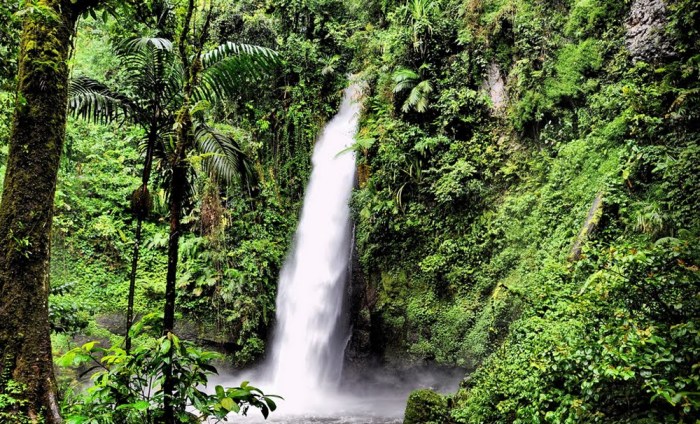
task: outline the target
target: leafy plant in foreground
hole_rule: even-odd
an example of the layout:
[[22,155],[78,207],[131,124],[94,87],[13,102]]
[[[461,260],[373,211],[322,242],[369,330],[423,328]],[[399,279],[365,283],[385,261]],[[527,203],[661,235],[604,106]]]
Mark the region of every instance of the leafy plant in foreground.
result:
[[[265,418],[277,408],[272,395],[266,395],[259,389],[244,381],[239,387],[227,388],[216,386],[215,393],[209,394],[204,391],[210,375],[218,373],[211,362],[219,357],[218,353],[202,351],[189,342],[181,340],[173,332],[158,338],[150,338],[129,353],[119,347],[103,348],[98,346],[96,342],[89,342],[68,352],[56,361],[60,366],[87,367],[83,374],[97,370],[91,377],[93,384],[85,393],[73,393],[63,405],[63,413],[68,424],[137,423],[158,423],[163,421],[165,367],[170,365],[175,383],[172,398],[176,420],[181,423],[196,422],[210,418],[223,419],[231,412],[246,415],[250,408],[259,409]],[[153,334],[160,334],[160,316],[150,314],[132,328],[132,336],[137,336],[143,330],[150,329]]]

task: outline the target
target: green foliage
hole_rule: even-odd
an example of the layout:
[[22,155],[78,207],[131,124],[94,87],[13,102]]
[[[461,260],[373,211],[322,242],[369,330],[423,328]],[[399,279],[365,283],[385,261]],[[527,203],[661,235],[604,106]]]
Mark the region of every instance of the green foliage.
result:
[[[22,415],[17,412],[23,409],[29,402],[26,397],[26,387],[20,383],[13,380],[8,380],[3,386],[3,390],[0,394],[0,420],[5,423],[12,424],[35,424],[38,420],[34,420],[29,417]],[[39,420],[38,423],[44,422]]]
[[10,91],[14,88],[13,84],[17,69],[17,64],[19,45],[19,31],[20,23],[17,14],[19,7],[19,2],[3,2],[0,5],[0,28],[3,28],[0,32],[0,93]]
[[[539,77],[533,78],[541,88],[535,87],[530,87],[523,91],[523,96],[521,101],[515,105],[514,122],[517,129],[525,129],[525,127],[552,117],[556,109],[566,104],[577,104],[583,96],[597,89],[597,80],[591,77],[602,67],[602,59],[596,39],[588,39],[577,45],[569,44],[565,45],[559,50],[556,60],[553,64],[553,75],[543,80]],[[536,75],[546,75],[546,70],[538,71]]]
[[[171,365],[176,384],[173,401],[176,411],[178,422],[196,422],[209,417],[223,419],[231,412],[247,415],[249,408],[259,409],[264,417],[277,408],[273,400],[276,396],[265,395],[262,391],[244,382],[238,387],[225,389],[221,386],[216,386],[215,394],[208,394],[198,388],[207,384],[209,376],[217,373],[211,362],[220,356],[215,353],[201,351],[189,342],[181,340],[173,333],[159,338],[153,337],[142,341],[141,345],[128,354],[123,349],[116,347],[107,349],[97,346],[96,342],[89,342],[64,354],[57,362],[63,367],[92,366],[87,372],[98,370],[90,376],[94,385],[82,394],[74,392],[63,404],[63,413],[68,423],[111,423],[116,421],[126,423],[160,423],[163,410],[163,398],[162,385],[164,377],[164,367]],[[147,316],[132,328],[135,337],[142,331],[149,328],[155,333],[159,332],[157,326],[153,328],[153,324],[162,320],[160,316]],[[191,406],[200,414],[199,418],[185,409]]]
[[666,238],[642,249],[628,245],[588,251],[589,257],[577,264],[576,268],[563,274],[565,284],[557,295],[538,301],[539,313],[521,320],[513,328],[508,342],[483,365],[463,394],[462,404],[452,415],[460,422],[496,422],[507,416],[517,422],[548,421],[567,422],[620,420],[628,417],[651,422],[691,422],[700,407],[700,400],[697,396],[700,375],[693,360],[700,350],[696,318],[700,312],[695,285],[699,275],[697,247],[686,239]]
[[447,418],[447,401],[445,397],[430,390],[424,389],[413,391],[408,399],[404,419],[404,424],[435,424],[444,423]]
[[[442,16],[464,15],[464,22],[431,23],[431,38],[438,53],[414,51],[411,31],[400,18],[410,5],[387,4],[382,14],[367,14],[365,27],[353,36],[356,68],[370,84],[358,138],[373,142],[356,146],[365,175],[352,201],[362,267],[378,300],[368,308],[376,334],[396,335],[382,341],[386,360],[393,360],[399,351],[410,358],[478,368],[449,409],[456,422],[690,422],[697,413],[697,337],[694,323],[697,319],[697,272],[698,206],[697,40],[692,37],[699,10],[688,2],[669,3],[668,30],[680,50],[666,64],[631,63],[625,44],[624,20],[632,3],[602,0],[551,2],[515,0],[478,0],[453,3],[439,2]],[[401,107],[406,99],[395,95],[413,87],[426,73],[432,86],[430,107],[420,114]],[[604,193],[604,204],[583,244],[582,260],[572,265],[568,259],[597,193]],[[495,88],[484,83],[496,65],[504,81],[505,109],[491,112],[486,97]]]
[[88,324],[88,310],[85,308],[80,308],[73,298],[66,296],[74,283],[69,283],[58,287],[54,285],[51,289],[51,293],[49,299],[49,319],[51,322],[51,327],[53,331],[63,333],[76,333],[86,328]]
[[623,13],[629,1],[616,2],[603,0],[576,0],[572,5],[564,31],[566,35],[575,37],[580,39],[589,36],[596,36],[596,32],[602,32],[610,29],[611,25],[610,16],[619,16],[622,11]]
[[[16,15],[19,5],[15,2],[3,2],[0,6],[0,40],[0,175],[4,175],[4,165],[7,154],[6,147],[8,144],[11,128],[12,112],[14,109],[14,98],[13,93],[15,86],[15,76],[17,68],[17,64],[19,43],[19,20]],[[2,183],[2,177],[0,177],[0,183]]]

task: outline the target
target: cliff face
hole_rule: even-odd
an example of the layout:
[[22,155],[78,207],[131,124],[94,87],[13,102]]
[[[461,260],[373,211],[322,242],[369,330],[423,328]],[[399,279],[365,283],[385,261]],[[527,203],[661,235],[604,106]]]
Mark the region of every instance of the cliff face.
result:
[[673,41],[666,31],[666,27],[668,23],[667,14],[668,14],[666,2],[662,0],[635,0],[632,4],[626,23],[627,33],[625,43],[633,60],[641,60],[649,62],[656,62],[669,59],[675,55]]
[[[564,1],[491,0],[452,2],[435,0],[365,10],[366,22],[350,41],[356,52],[356,65],[371,85],[358,139],[363,140],[359,163],[369,174],[354,197],[360,277],[350,355],[371,351],[376,360],[397,364],[438,363],[478,369],[454,400],[446,421],[471,422],[618,420],[688,420],[697,409],[698,370],[691,365],[699,350],[695,321],[700,313],[697,297],[700,169],[698,97],[698,5],[692,2],[580,0]],[[675,364],[664,366],[661,356]]]

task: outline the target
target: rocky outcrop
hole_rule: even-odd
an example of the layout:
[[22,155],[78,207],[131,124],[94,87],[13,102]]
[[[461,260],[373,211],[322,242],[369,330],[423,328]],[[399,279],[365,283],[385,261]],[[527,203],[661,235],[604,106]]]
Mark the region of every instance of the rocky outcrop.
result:
[[[225,349],[236,344],[228,332],[219,329],[212,323],[200,322],[190,319],[184,318],[176,321],[174,331],[181,339],[194,341],[212,348],[219,346]],[[116,335],[123,336],[125,327],[125,316],[123,313],[115,312],[102,314],[95,317],[96,323],[101,327]],[[135,322],[140,320],[142,316],[137,316]]]
[[448,421],[448,405],[447,398],[433,391],[426,389],[422,389],[412,392],[408,399],[403,424],[442,424]]
[[504,80],[502,71],[499,65],[495,63],[491,63],[487,71],[486,78],[482,85],[482,90],[487,93],[491,101],[492,108],[492,112],[497,113],[503,111],[507,105],[508,99],[505,80]]
[[632,5],[626,25],[627,32],[626,45],[634,61],[640,60],[648,62],[657,62],[675,56],[672,40],[666,32],[667,15],[666,4],[664,0],[635,0]]
[[351,328],[351,334],[346,349],[345,354],[346,366],[361,366],[366,365],[373,355],[371,336],[372,327],[370,313],[376,299],[372,294],[366,278],[360,266],[358,254],[355,244],[353,244],[350,268],[349,301],[349,320]]

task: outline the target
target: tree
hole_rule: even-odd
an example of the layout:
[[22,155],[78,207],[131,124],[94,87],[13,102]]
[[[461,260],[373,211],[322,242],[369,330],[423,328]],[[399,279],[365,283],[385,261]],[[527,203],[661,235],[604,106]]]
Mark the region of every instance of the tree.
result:
[[[137,220],[127,313],[127,350],[130,345],[128,331],[133,319],[133,295],[142,221],[148,214],[151,202],[148,186],[154,159],[162,161],[159,169],[168,171],[168,141],[174,137],[175,112],[182,107],[183,72],[173,50],[173,42],[162,38],[135,38],[122,43],[116,50],[126,72],[126,84],[131,95],[110,88],[101,82],[85,77],[75,78],[71,83],[71,95],[69,106],[75,115],[90,121],[108,122],[122,120],[141,126],[146,134],[142,144],[145,151],[142,185],[134,191],[132,198],[132,208]],[[255,77],[258,71],[270,67],[276,60],[275,52],[261,47],[230,43],[225,43],[204,57],[206,67],[202,72],[202,79],[207,83],[207,89],[197,91],[194,96],[198,103],[194,125],[195,147],[204,157],[205,169],[216,174],[219,181],[232,182],[240,176],[252,175],[252,166],[233,138],[207,124],[203,111],[207,103],[227,94],[238,84],[231,82],[231,78]]]
[[[203,123],[197,100],[219,97],[233,91],[246,81],[246,77],[258,74],[276,64],[277,56],[271,50],[260,47],[246,46],[242,48],[234,43],[225,43],[207,54],[203,54],[204,44],[208,34],[215,6],[210,3],[198,35],[193,28],[193,18],[196,7],[194,0],[189,0],[183,26],[178,42],[179,58],[183,68],[182,105],[176,118],[176,144],[168,156],[170,171],[169,207],[170,213],[170,235],[168,249],[168,261],[164,315],[164,331],[166,335],[172,332],[174,324],[177,270],[183,201],[187,190],[187,175],[192,168],[187,155],[198,146],[220,144],[223,139]],[[228,149],[223,156],[215,157],[211,160],[212,169],[229,178],[237,177],[243,180],[255,176],[240,149]],[[170,401],[174,384],[171,370],[166,367],[164,383],[165,424],[174,423],[173,407]],[[223,158],[235,158],[238,160],[229,162]],[[237,57],[241,60],[230,60]]]
[[[251,163],[235,140],[207,123],[205,112],[209,106],[256,79],[265,71],[276,65],[278,58],[276,52],[263,47],[227,42],[205,54],[204,47],[213,13],[213,6],[208,7],[199,33],[195,35],[192,30],[196,4],[190,0],[179,39],[177,52],[173,48],[173,43],[163,38],[142,38],[130,40],[122,45],[120,53],[126,66],[127,77],[135,88],[136,97],[112,90],[102,83],[82,77],[72,83],[73,95],[70,105],[74,113],[87,119],[109,121],[122,118],[138,124],[146,129],[146,161],[141,187],[134,193],[135,210],[146,211],[148,203],[148,178],[153,154],[161,161],[159,167],[166,181],[170,216],[170,235],[168,247],[168,265],[164,314],[164,331],[166,335],[173,331],[176,293],[177,268],[179,253],[179,240],[182,233],[181,220],[184,204],[191,190],[192,152],[198,151],[201,155],[204,170],[214,176],[217,181],[228,183],[237,181],[250,186],[255,174]],[[171,373],[166,365],[164,388],[166,422],[172,422],[174,413],[171,402],[173,385]],[[133,271],[136,265],[139,240],[135,244],[129,306],[133,304]],[[130,306],[127,320],[129,324],[133,317]],[[141,234],[137,222],[137,238]]]
[[68,106],[74,114],[90,121],[108,122],[120,119],[140,126],[146,134],[142,142],[145,153],[141,185],[133,192],[131,202],[132,212],[136,218],[136,225],[132,259],[125,330],[125,348],[128,353],[131,348],[131,338],[129,333],[133,320],[135,284],[142,234],[142,224],[149,214],[152,206],[152,200],[148,186],[156,150],[163,151],[162,141],[172,130],[174,117],[166,111],[177,109],[179,93],[176,84],[180,75],[172,66],[172,42],[162,38],[135,38],[127,41],[117,48],[115,53],[120,59],[126,74],[129,91],[138,95],[128,95],[111,89],[101,82],[85,77],[79,77],[71,80],[71,97]]
[[23,416],[34,422],[41,420],[49,424],[61,422],[56,395],[56,386],[53,369],[48,311],[49,279],[49,244],[57,173],[64,142],[69,71],[67,62],[70,55],[76,22],[81,14],[104,2],[100,0],[40,0],[29,4],[21,11],[23,20],[18,72],[17,104],[13,122],[2,201],[0,205],[0,359],[2,363],[0,373],[0,394],[4,394],[10,386],[21,387],[19,397],[27,400],[8,413],[18,417]]
[[439,4],[439,0],[408,0],[405,7],[406,22],[410,27],[413,40],[413,46],[415,51],[420,53],[423,58],[427,52],[427,43],[433,32],[433,21],[439,19],[440,11]]

